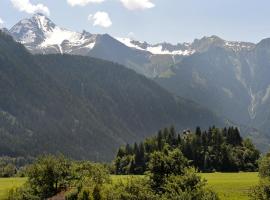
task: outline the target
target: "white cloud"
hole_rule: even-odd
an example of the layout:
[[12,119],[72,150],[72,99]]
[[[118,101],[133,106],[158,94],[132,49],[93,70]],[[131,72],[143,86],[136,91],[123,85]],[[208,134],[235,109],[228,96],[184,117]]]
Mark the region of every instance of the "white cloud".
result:
[[125,7],[130,10],[140,10],[149,9],[155,7],[155,4],[151,2],[153,0],[120,0]]
[[0,29],[4,24],[5,22],[0,18]]
[[14,7],[20,11],[25,12],[29,14],[33,14],[39,12],[43,13],[47,15],[51,14],[50,13],[49,8],[46,6],[42,4],[35,4],[37,5],[32,4],[29,0],[11,0],[12,3]]
[[81,6],[85,6],[90,3],[101,3],[105,1],[106,0],[67,0],[68,4],[72,6],[78,6],[76,5]]
[[96,26],[100,26],[106,28],[110,27],[112,24],[112,22],[110,18],[108,13],[99,11],[97,12],[93,15],[90,14],[88,17],[89,22],[90,21],[93,21],[93,25]]

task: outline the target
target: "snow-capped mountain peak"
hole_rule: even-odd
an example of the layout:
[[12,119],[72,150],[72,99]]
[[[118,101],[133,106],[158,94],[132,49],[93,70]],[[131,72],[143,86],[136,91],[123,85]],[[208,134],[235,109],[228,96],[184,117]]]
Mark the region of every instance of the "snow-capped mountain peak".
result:
[[36,13],[38,14],[34,14],[32,18],[32,21],[36,22],[38,26],[38,28],[44,32],[48,32],[53,30],[56,26],[51,20],[44,15],[40,13]]
[[42,14],[38,13],[29,18],[21,20],[21,21],[11,28],[10,32],[15,39],[16,40],[24,44],[30,51],[33,50],[37,53],[67,53],[71,52],[75,48],[86,48],[90,49],[94,47],[94,41],[93,35],[85,31],[81,33],[76,32],[68,30],[69,29],[62,28],[54,24],[49,18]]
[[33,15],[33,17],[27,19],[23,19],[10,29],[9,33],[10,32],[16,40],[24,44],[32,44],[30,43],[36,44],[41,43],[44,39],[45,38],[45,34],[53,30],[56,26],[51,20],[44,15],[42,14],[38,13]]

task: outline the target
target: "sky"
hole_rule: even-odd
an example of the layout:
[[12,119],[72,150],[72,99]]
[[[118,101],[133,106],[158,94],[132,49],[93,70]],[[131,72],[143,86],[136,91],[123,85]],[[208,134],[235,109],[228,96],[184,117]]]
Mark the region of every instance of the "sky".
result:
[[130,37],[142,41],[146,41],[152,43],[165,42],[163,41],[174,43],[190,42],[197,38],[201,38],[204,36],[216,35],[224,39],[234,41],[240,41],[259,42],[261,39],[270,37],[270,11],[270,0],[0,0],[0,26],[10,28],[21,19],[30,17],[37,12],[41,12],[45,14],[55,23],[59,26],[72,30],[81,32],[84,30],[94,33],[107,33],[115,37]]

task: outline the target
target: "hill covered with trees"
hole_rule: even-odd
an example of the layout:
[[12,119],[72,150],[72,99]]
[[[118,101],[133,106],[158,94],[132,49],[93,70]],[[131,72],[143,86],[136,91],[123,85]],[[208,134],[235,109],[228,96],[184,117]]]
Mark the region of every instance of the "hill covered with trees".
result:
[[120,65],[102,60],[80,56],[60,55],[32,56],[21,44],[14,42],[12,38],[4,33],[0,33],[0,139],[0,155],[5,155],[13,157],[24,156],[35,156],[45,152],[50,153],[60,152],[73,158],[80,159],[87,159],[107,161],[112,159],[120,145],[141,140],[157,130],[170,124],[178,124],[178,128],[194,127],[195,123],[205,127],[212,123],[219,124],[224,124],[224,120],[218,117],[210,111],[191,101],[173,96],[154,82]]
[[180,134],[177,134],[174,127],[161,129],[156,136],[147,139],[139,144],[129,145],[128,143],[125,147],[121,147],[114,162],[115,168],[117,174],[143,174],[148,170],[147,168],[151,155],[156,152],[163,152],[165,154],[171,150],[176,149],[180,150],[189,161],[189,164],[204,172],[209,171],[229,172],[238,171],[256,171],[258,167],[257,162],[260,156],[260,152],[255,148],[250,139],[243,139],[240,134],[237,128],[232,127],[220,129],[212,127],[207,131],[202,131],[198,126],[194,133],[188,130]]

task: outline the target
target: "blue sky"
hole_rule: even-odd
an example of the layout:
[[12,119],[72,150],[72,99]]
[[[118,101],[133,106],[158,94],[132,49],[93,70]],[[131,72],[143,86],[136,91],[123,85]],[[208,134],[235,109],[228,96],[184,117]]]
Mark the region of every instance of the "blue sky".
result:
[[[270,36],[270,11],[270,0],[170,0],[0,0],[0,17],[4,22],[4,26],[9,28],[21,19],[27,17],[31,16],[33,12],[44,12],[48,14],[50,19],[60,26],[73,30],[79,31],[86,30],[92,33],[108,33],[114,36],[123,37],[130,35],[136,39],[153,43],[166,41],[174,43],[181,42],[189,42],[196,38],[200,38],[206,36],[217,35],[228,40],[236,40],[258,42],[262,39]],[[19,3],[23,3],[23,5],[15,5]],[[92,23],[96,22],[95,27]]]

